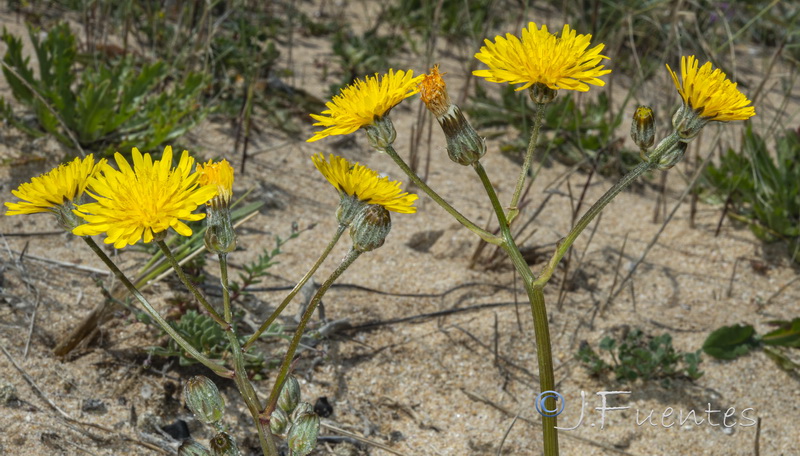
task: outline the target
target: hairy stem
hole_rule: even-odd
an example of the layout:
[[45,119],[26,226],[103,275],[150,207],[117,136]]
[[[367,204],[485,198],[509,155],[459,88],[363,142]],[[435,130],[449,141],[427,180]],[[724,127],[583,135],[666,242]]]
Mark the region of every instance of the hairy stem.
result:
[[140,303],[145,309],[148,314],[164,332],[165,332],[185,351],[193,358],[210,369],[218,375],[228,378],[234,378],[234,372],[228,369],[224,366],[210,359],[198,351],[175,330],[156,310],[96,243],[89,236],[84,236],[83,239],[105,264],[117,278]]
[[227,254],[220,252],[219,257],[220,272],[223,295],[225,320],[228,325],[226,332],[230,346],[230,351],[233,357],[234,363],[235,382],[250,412],[256,426],[262,451],[265,456],[278,456],[279,453],[270,429],[267,422],[262,421],[260,416],[261,404],[255,391],[247,375],[244,360],[244,353],[232,325],[232,314],[230,308],[230,296],[228,282]]
[[292,339],[290,345],[277,376],[265,409],[261,412],[262,420],[270,417],[277,404],[278,398],[286,378],[295,353],[302,337],[305,327],[310,320],[316,308],[324,295],[337,278],[359,257],[362,252],[351,249],[338,267],[321,286],[309,304],[304,313]]
[[519,174],[508,212],[507,217],[509,224],[516,218],[519,213],[518,205],[521,195],[522,189],[531,165],[533,156],[538,139],[546,104],[542,103],[537,103],[537,108],[535,114],[534,122],[531,135],[522,168]]
[[195,297],[214,320],[216,322],[226,331],[229,325],[210,304],[189,279],[167,245],[163,240],[155,241],[165,256],[168,260],[183,284]]
[[270,325],[274,322],[299,291],[312,276],[327,257],[332,249],[338,242],[347,227],[344,225],[340,225],[337,230],[333,238],[328,244],[323,252],[312,267],[300,280],[293,288],[283,301],[270,316],[246,342],[243,346],[243,350],[247,351],[252,345]]
[[412,181],[432,199],[463,225],[487,242],[495,245],[499,245],[503,242],[502,238],[498,237],[476,225],[459,212],[427,185],[405,162],[398,154],[390,144],[383,151],[392,158],[402,171],[406,173]]

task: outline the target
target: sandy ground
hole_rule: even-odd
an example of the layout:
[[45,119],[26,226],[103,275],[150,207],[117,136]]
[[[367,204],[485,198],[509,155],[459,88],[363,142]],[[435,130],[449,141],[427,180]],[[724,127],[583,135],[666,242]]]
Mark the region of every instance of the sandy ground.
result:
[[[577,242],[570,271],[571,286],[557,306],[564,270],[560,270],[546,290],[559,392],[567,399],[560,426],[577,428],[559,433],[563,455],[754,454],[756,440],[763,455],[797,455],[800,390],[798,378],[782,370],[760,350],[729,363],[703,357],[704,376],[696,381],[678,380],[667,390],[655,382],[620,384],[612,378],[593,378],[572,358],[582,340],[595,346],[603,338],[636,326],[653,335],[671,333],[678,351],[697,351],[709,332],[723,325],[752,322],[760,334],[768,331],[767,320],[795,318],[800,312],[800,287],[795,285],[768,300],[798,273],[779,247],[763,245],[748,231],[724,222],[719,236],[714,235],[720,209],[700,204],[693,228],[685,201],[667,226],[653,220],[659,175],[653,175],[648,186],[621,194],[604,213],[589,244],[586,235]],[[307,401],[327,396],[334,411],[328,423],[405,455],[538,455],[541,435],[534,404],[538,386],[533,327],[522,289],[508,264],[487,271],[481,264],[469,267],[478,240],[423,195],[417,215],[393,215],[393,228],[385,246],[360,258],[325,297],[327,319],[347,319],[356,329],[339,332],[304,354],[296,369]],[[183,419],[198,440],[211,436],[182,405],[179,385],[201,369],[186,369],[158,358],[146,369],[146,350],[158,333],[123,313],[105,327],[99,343],[58,360],[51,349],[101,298],[96,280],[107,280],[102,265],[76,236],[61,234],[51,216],[0,217],[2,240],[0,271],[0,342],[20,368],[1,355],[0,455],[160,455],[175,444],[157,428]],[[338,154],[405,181],[388,157],[372,152],[360,132],[349,143],[325,140],[310,145],[267,128],[254,138],[245,174],[237,174],[236,194],[252,189],[247,201],[266,201],[266,207],[239,231],[240,250],[230,256],[235,267],[249,262],[278,235],[288,235],[293,222],[311,229],[289,243],[263,288],[289,286],[306,272],[335,230],[336,193],[314,168],[309,157],[317,152]],[[541,253],[532,268],[538,272],[556,240],[568,232],[571,208],[568,181],[575,199],[587,177],[557,164],[542,169],[530,193],[532,203],[519,220],[529,219],[547,191],[556,193],[531,226],[537,231],[523,245]],[[485,226],[492,210],[473,171],[449,162],[438,128],[420,152],[430,158],[429,184],[478,225]],[[53,166],[64,153],[50,141],[29,142],[4,126],[0,183],[5,201],[18,183]],[[211,119],[187,138],[199,160],[224,156],[238,169],[242,157],[232,155],[232,127]],[[483,161],[503,202],[509,200],[518,167],[491,144]],[[256,446],[235,386],[220,381],[228,406],[227,423],[249,455]],[[420,102],[413,98],[391,112],[398,131],[397,149],[407,157],[409,133]],[[244,308],[255,322],[265,317],[286,292],[263,290],[246,300]],[[320,444],[315,454],[391,454],[372,445],[330,442]],[[683,163],[668,173],[666,210],[678,204],[687,170]],[[146,295],[163,310],[169,298],[186,294],[169,279],[152,287]],[[321,283],[350,247],[345,237],[314,278]],[[299,40],[296,58],[312,60],[330,57],[317,43]],[[618,297],[608,303],[609,294],[655,239],[654,245]],[[328,83],[301,72],[295,82],[323,97]],[[117,260],[131,272],[147,258],[133,250],[118,252]],[[595,176],[585,198],[592,202],[614,182]],[[457,87],[463,65],[443,56],[441,62]],[[714,125],[689,152],[704,154],[718,128]],[[427,250],[413,240],[429,232],[442,234]],[[601,413],[601,391],[630,391],[608,396],[608,407],[627,407]],[[219,274],[210,260],[206,269],[211,285]],[[263,398],[272,384],[267,380],[255,383]],[[298,308],[294,303],[283,315],[290,324]],[[736,425],[719,426],[728,410]],[[696,419],[676,424],[694,410]],[[262,350],[286,347],[275,342]],[[9,27],[22,28],[5,15]]]

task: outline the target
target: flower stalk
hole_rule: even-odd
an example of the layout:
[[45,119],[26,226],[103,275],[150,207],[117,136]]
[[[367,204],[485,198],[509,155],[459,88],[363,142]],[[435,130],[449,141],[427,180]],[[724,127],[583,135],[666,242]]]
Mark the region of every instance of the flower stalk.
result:
[[245,343],[242,348],[246,351],[252,346],[269,326],[273,323],[295,296],[313,275],[328,256],[332,249],[338,242],[347,227],[340,224],[333,238],[328,244],[323,252],[318,258],[314,264],[309,270],[292,289],[282,302]]
[[286,378],[295,353],[302,337],[305,328],[321,300],[324,295],[334,282],[363,252],[351,249],[345,257],[342,262],[319,288],[304,312],[300,322],[291,341],[272,390],[266,406],[261,412],[261,419],[268,422],[270,415],[275,408]]
[[94,240],[85,235],[83,238],[87,244],[107,266],[117,278],[140,303],[145,309],[148,314],[164,332],[168,334],[187,354],[219,375],[226,378],[234,378],[234,372],[222,365],[212,360],[201,353],[197,350],[176,331],[152,306],[147,300],[114,263],[96,243]]

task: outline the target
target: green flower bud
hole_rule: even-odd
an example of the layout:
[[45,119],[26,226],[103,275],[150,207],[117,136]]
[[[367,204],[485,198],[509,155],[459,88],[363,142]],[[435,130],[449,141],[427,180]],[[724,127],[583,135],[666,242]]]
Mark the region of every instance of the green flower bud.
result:
[[679,140],[673,147],[662,155],[658,163],[657,168],[663,170],[670,169],[682,159],[688,147],[687,143]]
[[218,208],[213,207],[209,207],[207,214],[207,229],[204,236],[204,241],[207,248],[210,252],[218,253],[229,253],[236,249],[236,235],[231,221],[230,210],[227,206]]
[[242,456],[232,436],[225,432],[219,432],[210,442],[210,444],[213,456]]
[[470,165],[481,158],[486,153],[486,145],[484,139],[478,135],[478,134],[464,116],[460,108],[456,105],[451,105],[446,113],[442,117],[437,118],[446,136],[448,157],[453,161],[465,166]]
[[363,252],[371,251],[382,246],[391,229],[391,218],[389,212],[382,205],[369,205],[357,215],[350,229],[350,234],[353,244],[353,249]]
[[184,388],[184,397],[187,406],[199,420],[207,424],[213,424],[219,422],[223,416],[224,412],[224,401],[213,381],[204,376],[195,376],[188,380]]
[[396,132],[390,119],[389,119],[388,112],[381,117],[374,119],[373,123],[364,127],[370,145],[378,151],[384,151],[388,146],[392,145],[396,138]]
[[189,439],[182,443],[178,450],[178,456],[212,456],[209,450],[201,444],[191,439]]
[[289,424],[289,419],[288,415],[284,412],[282,408],[278,407],[271,413],[270,424],[270,428],[272,433],[276,435],[285,435],[287,429]]
[[638,106],[633,116],[633,120],[631,124],[631,136],[635,144],[643,151],[648,149],[653,146],[655,138],[655,120],[653,110],[646,106]]
[[551,102],[556,98],[557,94],[557,90],[555,90],[542,83],[536,83],[529,87],[529,95],[533,102],[537,104],[547,104]]
[[301,415],[314,413],[313,407],[310,403],[304,402],[300,402],[297,406],[292,414],[291,413],[290,419],[293,423],[297,421]]
[[301,398],[301,393],[300,386],[296,378],[292,375],[288,375],[285,381],[279,396],[277,404],[287,415],[292,413],[300,402]]
[[[313,408],[310,404],[302,403],[306,406],[298,406],[295,414],[293,414],[293,422],[286,439],[292,455],[300,456],[304,456],[310,453],[315,447],[319,433],[320,423],[320,418],[313,412]],[[297,413],[300,409],[305,410],[301,413]],[[308,412],[309,408],[312,411]]]

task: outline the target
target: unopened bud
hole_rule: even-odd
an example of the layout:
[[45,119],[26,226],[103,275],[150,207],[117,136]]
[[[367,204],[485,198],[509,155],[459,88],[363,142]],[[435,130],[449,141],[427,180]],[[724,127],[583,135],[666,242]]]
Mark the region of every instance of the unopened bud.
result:
[[529,95],[532,101],[537,104],[547,104],[551,102],[556,98],[557,94],[557,90],[550,88],[546,84],[542,83],[536,83],[529,87]]
[[353,248],[361,252],[367,252],[379,248],[384,244],[385,240],[391,229],[391,218],[389,212],[381,205],[374,204],[368,206],[357,215],[350,229],[350,234],[353,244]]
[[235,441],[232,436],[225,432],[221,432],[211,439],[210,444],[213,456],[242,456]]
[[370,124],[364,127],[370,145],[377,150],[383,151],[388,147],[393,144],[396,138],[396,132],[391,121],[386,113],[381,117],[374,119],[372,124]]
[[655,117],[652,109],[646,106],[638,106],[633,116],[631,127],[631,136],[635,144],[643,151],[647,150],[654,144],[655,136]]
[[478,135],[478,134],[464,116],[460,108],[456,105],[451,105],[446,114],[438,120],[446,136],[448,157],[453,161],[462,165],[471,165],[480,159],[486,153],[486,145],[484,139]]
[[276,407],[272,413],[270,419],[270,428],[272,433],[276,435],[283,435],[285,434],[289,424],[289,418],[287,414],[280,407]]
[[178,456],[211,456],[210,450],[209,450],[201,444],[192,439],[184,441],[181,445],[178,450]]
[[218,422],[222,419],[224,412],[224,401],[213,381],[204,376],[195,376],[188,380],[184,388],[184,396],[187,407],[193,412],[197,419],[207,424],[213,424]]
[[[315,447],[319,433],[320,423],[320,418],[313,412],[313,408],[310,404],[304,403],[311,411],[305,411],[299,414],[295,414],[292,425],[288,433],[287,440],[288,445],[293,455],[304,456],[310,453]],[[307,410],[306,406],[301,408]],[[301,409],[299,406],[297,410]]]
[[657,168],[663,170],[670,169],[682,159],[688,147],[688,143],[681,141],[677,141],[673,147],[662,155],[658,162]]
[[292,413],[300,402],[301,398],[301,393],[300,386],[296,378],[292,375],[288,375],[285,381],[279,396],[277,404],[287,415]]
[[209,207],[207,219],[207,229],[204,236],[204,241],[207,248],[210,252],[218,253],[229,253],[236,249],[236,236],[232,224],[229,207],[217,208]]

